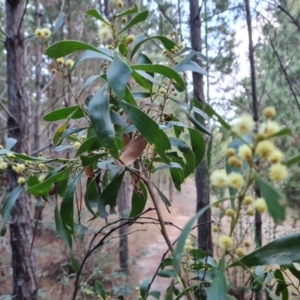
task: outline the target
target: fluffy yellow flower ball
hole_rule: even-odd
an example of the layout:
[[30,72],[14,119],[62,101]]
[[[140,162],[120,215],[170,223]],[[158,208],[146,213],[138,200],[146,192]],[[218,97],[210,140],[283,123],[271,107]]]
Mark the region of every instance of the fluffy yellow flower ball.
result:
[[252,159],[252,149],[246,144],[239,146],[239,148],[238,153],[241,158],[246,161],[248,161]]
[[228,185],[233,188],[237,190],[241,188],[242,187],[244,183],[244,179],[242,175],[236,172],[233,172],[228,175]]
[[263,213],[267,211],[267,206],[266,202],[264,198],[259,198],[254,202],[254,206],[257,211],[261,213]]
[[212,172],[210,179],[212,185],[219,188],[225,187],[227,184],[227,175],[225,170],[216,170]]
[[245,250],[244,249],[239,247],[239,248],[236,249],[236,252],[237,256],[241,257],[245,255]]
[[42,34],[44,39],[47,40],[49,39],[51,35],[51,31],[47,28],[42,28]]
[[270,141],[266,140],[258,143],[256,148],[256,152],[260,157],[265,159],[269,158],[272,153],[275,149],[275,147],[273,143]]
[[269,161],[274,164],[276,163],[280,163],[282,160],[284,155],[283,154],[280,150],[274,150],[271,154],[269,158]]
[[225,215],[232,218],[233,216],[234,218],[235,213],[233,209],[230,208],[226,209],[225,214]]
[[0,163],[0,170],[4,170],[7,169],[8,165],[6,162],[2,161]]
[[56,59],[56,60],[59,65],[63,65],[64,63],[64,58],[63,57]]
[[244,135],[244,134],[252,132],[255,126],[255,123],[252,116],[250,115],[243,115],[245,116],[241,116],[237,123],[233,125],[233,131],[239,135]]
[[245,241],[244,242],[245,247],[249,248],[251,246],[251,242],[247,240]]
[[244,204],[247,205],[251,205],[253,202],[254,201],[252,197],[250,196],[246,196],[244,200]]
[[45,180],[46,176],[46,174],[41,174],[38,179],[40,181],[38,182],[43,182]]
[[242,162],[239,158],[235,156],[232,156],[228,158],[228,164],[233,167],[240,168],[242,167]]
[[23,185],[26,181],[24,177],[19,177],[18,180],[18,184],[22,185],[22,183]]
[[36,37],[41,38],[43,37],[43,30],[41,28],[37,28],[35,31],[35,33]]
[[250,216],[254,216],[255,212],[253,209],[248,209],[246,213],[246,215]]
[[236,153],[234,148],[228,148],[226,151],[226,157],[228,157],[228,158],[235,155]]
[[269,172],[269,176],[271,180],[271,181],[275,182],[279,182],[283,181],[287,178],[288,174],[288,171],[286,166],[278,163],[279,164],[274,164],[270,167]]
[[74,143],[74,146],[75,150],[78,150],[81,145],[81,143],[77,141]]
[[267,107],[263,110],[263,114],[266,119],[270,119],[274,117],[276,114],[276,109],[273,107]]
[[112,38],[113,37],[111,29],[107,26],[104,26],[104,25],[100,27],[98,31],[98,34],[100,41],[105,42],[106,42]]
[[277,122],[270,120],[269,119],[266,123],[262,123],[260,126],[259,133],[261,133],[264,137],[268,137],[276,133],[280,130],[280,126]]
[[232,246],[233,242],[231,237],[225,235],[221,235],[223,236],[220,236],[218,243],[221,248],[225,250],[229,249]]
[[19,174],[23,172],[26,168],[27,167],[23,164],[15,164],[17,165],[13,166],[13,170],[17,173]]
[[212,231],[216,233],[216,232],[220,231],[219,230],[218,226],[213,225],[215,226],[212,227]]
[[71,59],[67,59],[65,64],[66,64],[67,67],[71,69],[73,67],[74,63],[75,62]]
[[131,34],[131,35],[128,36],[126,40],[127,44],[130,44],[134,42],[135,40],[135,36]]

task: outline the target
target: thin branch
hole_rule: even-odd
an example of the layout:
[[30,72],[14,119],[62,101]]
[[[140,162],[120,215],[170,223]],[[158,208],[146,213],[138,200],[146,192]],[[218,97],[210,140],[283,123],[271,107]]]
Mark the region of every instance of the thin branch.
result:
[[24,10],[21,18],[20,21],[17,32],[17,36],[19,34],[21,29],[24,17],[27,10],[27,8],[29,0],[27,0],[25,4]]
[[129,235],[133,233],[143,231],[148,231],[145,229],[139,229],[137,230],[136,230],[129,232],[119,235],[112,237],[105,242],[106,243],[107,243],[112,240],[118,238]]
[[283,12],[291,19],[293,24],[300,30],[300,23],[288,12],[285,8],[280,5],[277,5],[277,9],[278,8]]

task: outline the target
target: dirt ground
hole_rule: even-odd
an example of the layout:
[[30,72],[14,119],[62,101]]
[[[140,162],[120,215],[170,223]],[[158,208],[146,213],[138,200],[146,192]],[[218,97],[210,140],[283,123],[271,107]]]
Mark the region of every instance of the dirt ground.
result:
[[[118,257],[119,244],[118,231],[112,235],[113,239],[94,254],[88,262],[82,276],[82,288],[84,292],[80,293],[77,299],[98,299],[93,293],[92,288],[96,279],[102,282],[111,295],[110,299],[117,299],[119,293],[128,294],[125,299],[138,299],[138,293],[136,289],[144,279],[153,277],[167,248],[157,226],[152,224],[136,225],[128,227],[131,233],[128,237],[129,245],[129,276],[119,272]],[[44,211],[43,231],[42,235],[35,238],[34,245],[34,251],[37,261],[37,268],[39,291],[39,299],[53,299],[70,300],[72,294],[75,275],[75,271],[70,264],[70,256],[61,239],[55,235],[54,226],[52,221],[53,211],[50,204],[50,208]],[[160,203],[165,221],[171,222],[181,228],[194,216],[196,204],[196,192],[193,179],[188,179],[182,187],[182,193],[174,192],[170,215],[164,205],[161,201]],[[0,300],[8,300],[11,289],[10,246],[7,233],[5,238],[0,238]],[[83,245],[90,241],[91,235],[86,235],[83,241],[78,239],[74,244],[74,256],[80,264],[85,250]],[[151,290],[157,290],[164,294],[170,279],[156,277]],[[179,237],[180,230],[172,226],[166,226],[172,242]],[[95,232],[105,224],[100,220],[92,223],[89,228],[91,232]],[[272,239],[276,231],[268,232],[272,227],[270,223],[264,230],[264,235]],[[281,231],[281,235],[288,231],[283,227],[278,227],[276,232]],[[156,217],[155,212],[151,211],[145,216]],[[215,246],[218,235],[213,235]],[[161,189],[168,195],[167,187]],[[221,229],[226,230],[226,221]],[[146,206],[152,207],[150,200]],[[116,217],[112,217],[109,221],[116,219]]]

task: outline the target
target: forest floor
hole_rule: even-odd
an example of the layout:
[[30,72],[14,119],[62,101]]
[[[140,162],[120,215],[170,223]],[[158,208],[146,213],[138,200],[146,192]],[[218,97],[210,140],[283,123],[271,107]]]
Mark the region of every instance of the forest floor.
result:
[[[82,278],[82,291],[76,299],[100,299],[92,293],[95,280],[99,280],[110,291],[111,299],[117,299],[117,294],[127,294],[126,300],[138,299],[138,293],[137,289],[145,278],[151,279],[155,273],[167,248],[157,226],[153,224],[129,226],[129,232],[133,232],[128,236],[129,252],[129,275],[125,275],[119,271],[119,244],[118,231],[112,235],[113,239],[93,255],[86,265]],[[75,276],[75,272],[70,263],[71,259],[70,255],[61,239],[55,235],[53,220],[53,208],[50,204],[48,209],[43,212],[43,231],[41,236],[36,236],[34,242],[34,252],[36,257],[39,291],[39,299],[70,300],[72,296]],[[170,222],[181,228],[194,216],[196,204],[196,191],[193,179],[188,179],[182,186],[182,193],[174,192],[170,215],[161,201],[160,204],[165,221]],[[9,300],[12,282],[10,263],[11,255],[8,233],[4,238],[0,238],[0,300]],[[78,239],[74,242],[73,249],[74,256],[79,263],[82,259],[85,251],[84,246],[89,243],[92,235],[85,235],[84,241]],[[166,278],[156,277],[150,290],[157,290],[164,294],[170,280]],[[172,243],[180,236],[180,230],[172,226],[166,226]],[[93,232],[102,227],[105,223],[101,220],[92,222],[89,228]],[[269,239],[273,238],[272,223],[263,232]],[[281,225],[275,232],[281,231],[280,235],[292,231]],[[150,211],[146,216],[156,218],[155,211]],[[167,187],[162,189],[164,193],[168,195]],[[222,229],[226,230],[228,224],[224,223]],[[218,235],[213,235],[214,245]],[[152,207],[150,200],[146,207]],[[116,216],[108,221],[117,220]]]

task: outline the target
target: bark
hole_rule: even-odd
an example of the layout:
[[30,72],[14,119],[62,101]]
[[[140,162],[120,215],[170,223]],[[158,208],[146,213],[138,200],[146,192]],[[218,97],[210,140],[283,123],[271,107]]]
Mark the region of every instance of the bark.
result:
[[[24,54],[24,37],[22,27],[22,23],[26,5],[26,0],[6,0],[6,40],[5,44],[7,53],[7,87],[8,107],[11,115],[7,122],[8,136],[17,139],[18,142],[13,150],[21,153],[23,152],[28,153],[28,142],[27,142],[29,130],[28,111],[28,100],[26,96],[25,85],[25,72],[26,68]],[[35,259],[30,250],[33,233],[33,225],[30,207],[30,199],[27,193],[23,191],[17,201],[11,215],[10,233],[12,250],[13,288],[13,300],[32,300],[37,299],[37,283],[35,273]],[[8,172],[11,190],[17,186],[17,175],[10,169]]]
[[[40,111],[41,89],[41,48],[38,39],[35,44],[35,90],[36,96],[35,100],[34,115],[34,122],[33,135],[34,133],[33,150],[35,151],[40,149]],[[34,219],[38,224],[36,233],[39,237],[42,232],[42,201],[41,197],[37,197],[36,200],[34,215]],[[40,28],[40,16],[41,18],[39,6],[40,5],[39,0],[35,0],[35,24],[36,28]]]
[[[129,255],[128,246],[128,227],[129,226],[125,225],[121,227],[120,227],[119,231],[120,239],[120,247],[119,254],[120,268],[123,272],[128,273],[128,259]],[[120,217],[127,217],[127,198],[128,182],[127,178],[125,178],[122,184],[119,194],[119,207]]]
[[[197,191],[197,207],[196,205],[197,212],[209,204],[209,171],[207,159],[203,158],[202,162],[200,164],[197,168],[196,173],[195,180]],[[201,41],[201,19],[199,5],[199,0],[190,0],[190,19],[191,41],[191,45],[193,49],[197,51],[201,51],[202,46]],[[203,225],[198,227],[198,244],[199,248],[205,250],[212,256],[213,250],[212,244],[211,225],[210,223],[211,219],[211,214],[210,210],[207,210],[206,213],[199,217],[198,224],[206,223]],[[204,94],[203,87],[203,75],[197,73],[193,73],[193,77],[194,97],[203,104],[205,104]],[[206,150],[208,145],[208,141],[206,141]],[[200,61],[197,62],[201,65]]]

